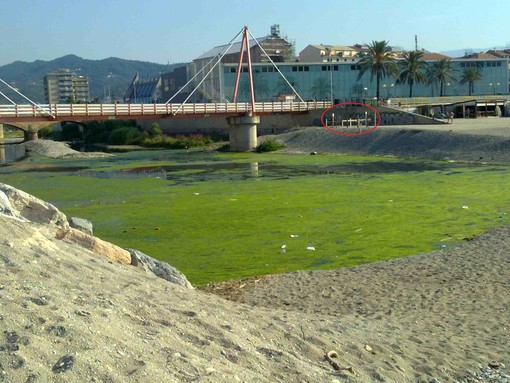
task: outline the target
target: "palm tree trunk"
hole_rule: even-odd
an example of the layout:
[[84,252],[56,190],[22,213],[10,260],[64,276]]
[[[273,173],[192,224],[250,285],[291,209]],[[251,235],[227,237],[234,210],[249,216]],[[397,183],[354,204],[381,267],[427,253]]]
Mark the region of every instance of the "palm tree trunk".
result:
[[444,81],[442,80],[440,80],[440,97],[443,97],[444,95]]
[[409,93],[409,98],[412,98],[412,93],[414,81],[411,79],[409,83],[410,88]]
[[380,85],[381,73],[379,70],[377,73],[376,83],[377,81],[376,88],[376,97],[377,101],[379,100],[380,96]]

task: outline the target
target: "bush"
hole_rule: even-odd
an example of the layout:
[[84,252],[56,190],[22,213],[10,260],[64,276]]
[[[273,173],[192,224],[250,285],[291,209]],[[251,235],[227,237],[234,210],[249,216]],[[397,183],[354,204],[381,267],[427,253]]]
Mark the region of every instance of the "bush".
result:
[[47,138],[52,137],[53,133],[53,128],[50,126],[46,126],[38,130],[38,137],[41,138]]
[[270,152],[279,150],[285,148],[286,146],[282,143],[275,139],[268,139],[263,142],[257,146],[256,151],[260,153],[265,152]]
[[122,145],[133,144],[137,143],[139,138],[140,134],[139,130],[135,127],[131,126],[116,128],[110,133],[108,143],[115,145]]

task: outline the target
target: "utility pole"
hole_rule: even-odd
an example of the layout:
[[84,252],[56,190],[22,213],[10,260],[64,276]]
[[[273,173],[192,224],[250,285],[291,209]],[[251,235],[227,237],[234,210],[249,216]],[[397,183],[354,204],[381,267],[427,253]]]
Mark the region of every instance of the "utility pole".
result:
[[418,51],[418,38],[416,34],[415,37],[415,51]]

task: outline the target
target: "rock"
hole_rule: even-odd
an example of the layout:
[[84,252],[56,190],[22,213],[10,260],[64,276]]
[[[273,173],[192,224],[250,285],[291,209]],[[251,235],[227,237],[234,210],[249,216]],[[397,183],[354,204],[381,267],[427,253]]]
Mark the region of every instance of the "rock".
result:
[[69,221],[69,223],[70,227],[74,228],[92,236],[93,234],[93,223],[85,219],[76,217],[71,217]]
[[64,372],[70,369],[74,364],[74,357],[71,355],[67,355],[63,357],[53,366],[52,370],[55,374],[56,373]]
[[82,232],[76,229],[67,227],[60,227],[56,233],[56,238],[79,244],[83,247],[88,249],[99,255],[103,255],[116,262],[127,265],[131,265],[131,256],[129,252],[115,245],[95,237]]
[[9,200],[11,208],[11,215],[19,218],[23,218],[36,223],[44,224],[51,223],[59,225],[67,224],[67,220],[66,216],[51,204],[6,184],[0,183],[0,190]]
[[185,275],[175,268],[167,263],[155,259],[137,250],[131,249],[126,249],[130,253],[133,266],[137,266],[143,268],[144,270],[170,282],[189,288],[194,288],[187,279]]
[[0,213],[2,213],[6,215],[13,216],[14,214],[12,209],[11,204],[7,196],[4,192],[0,190]]

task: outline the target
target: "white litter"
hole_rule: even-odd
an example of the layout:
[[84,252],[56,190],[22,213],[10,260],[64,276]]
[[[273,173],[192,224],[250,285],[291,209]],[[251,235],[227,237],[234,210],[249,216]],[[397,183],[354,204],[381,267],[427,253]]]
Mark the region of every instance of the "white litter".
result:
[[200,195],[199,194],[198,192],[196,192],[192,194],[196,195]]
[[315,247],[311,246],[309,246],[305,249],[315,251],[316,250]]
[[282,245],[281,248],[284,249],[286,248],[286,245]]
[[356,230],[354,231],[356,232],[362,231],[362,228],[360,228]]
[[298,236],[299,235],[291,234],[290,237],[293,238],[297,238]]
[[462,209],[466,209],[470,208],[466,205],[462,206]]

